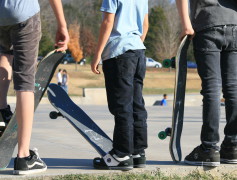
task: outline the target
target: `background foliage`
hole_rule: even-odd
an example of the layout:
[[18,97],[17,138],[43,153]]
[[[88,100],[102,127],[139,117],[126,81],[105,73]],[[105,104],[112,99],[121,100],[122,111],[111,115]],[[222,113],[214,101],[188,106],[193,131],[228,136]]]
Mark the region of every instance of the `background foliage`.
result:
[[[78,62],[81,58],[91,59],[93,55],[98,38],[100,25],[102,18],[102,14],[100,11],[102,0],[63,0],[63,3],[66,20],[70,31],[71,41],[71,45],[69,50]],[[179,44],[179,34],[181,30],[179,18],[175,3],[169,0],[149,0],[149,30],[145,42],[144,42],[147,48],[146,55],[158,61],[175,56],[177,48]],[[56,25],[56,21],[48,2],[48,0],[40,0],[42,25],[42,37],[40,45],[39,55],[43,56],[53,49]],[[188,54],[189,60],[193,61],[194,59],[191,47]],[[76,25],[77,26],[75,30],[71,28]],[[71,47],[73,43],[76,47]]]

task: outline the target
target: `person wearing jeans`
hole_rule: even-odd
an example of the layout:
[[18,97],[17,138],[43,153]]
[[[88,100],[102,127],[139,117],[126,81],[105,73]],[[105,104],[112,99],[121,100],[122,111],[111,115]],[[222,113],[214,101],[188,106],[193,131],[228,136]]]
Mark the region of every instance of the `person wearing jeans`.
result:
[[101,158],[95,158],[93,162],[95,168],[100,169],[130,170],[134,167],[139,168],[145,167],[146,159],[144,150],[147,148],[147,114],[142,94],[143,84],[143,80],[145,76],[146,65],[144,40],[148,29],[148,0],[139,1],[141,0],[116,0],[103,0],[101,10],[103,13],[103,21],[101,25],[99,40],[96,52],[93,60],[91,64],[91,69],[95,74],[99,74],[98,65],[101,59],[103,60],[103,70],[105,79],[105,83],[107,95],[107,99],[110,112],[114,115],[115,123],[113,139],[113,149]]
[[[185,35],[191,35],[193,39],[194,54],[197,64],[198,73],[201,79],[202,85],[201,93],[203,96],[203,123],[201,133],[201,145],[196,147],[185,159],[186,164],[196,165],[217,166],[221,163],[219,162],[230,163],[237,163],[237,81],[237,3],[232,0],[228,1],[218,0],[213,0],[212,2],[205,0],[196,0],[190,1],[191,16],[191,20],[189,19],[188,10],[188,4],[187,0],[176,0],[181,19],[183,29],[181,34],[181,38]],[[225,137],[221,145],[221,149],[216,145],[219,141],[220,101],[221,89],[225,98],[226,118],[226,125],[224,131]]]

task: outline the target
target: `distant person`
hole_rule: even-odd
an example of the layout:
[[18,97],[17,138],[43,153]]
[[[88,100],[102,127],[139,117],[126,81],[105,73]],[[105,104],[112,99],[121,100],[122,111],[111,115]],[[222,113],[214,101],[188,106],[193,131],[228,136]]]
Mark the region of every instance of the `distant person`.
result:
[[[181,17],[182,26],[181,37],[182,39],[185,35],[189,35],[193,38],[194,54],[197,64],[197,70],[202,82],[202,88],[201,93],[203,96],[203,110],[201,136],[201,144],[194,148],[192,152],[187,156],[185,157],[184,162],[191,165],[210,166],[219,166],[220,162],[233,164],[237,164],[237,5],[236,0],[176,0],[179,13]],[[221,90],[223,93],[223,97],[225,98],[226,124],[224,130],[225,135],[220,148],[218,145],[220,138],[219,134],[220,112],[220,102]],[[189,6],[191,11],[190,10],[191,20],[189,16]]]
[[62,76],[62,87],[68,94],[68,89],[69,75],[68,75],[66,70],[64,68]]
[[57,83],[60,87],[62,84],[62,69],[59,69],[58,73],[57,74]]
[[101,58],[103,61],[103,69],[107,94],[108,106],[110,111],[114,116],[115,124],[113,138],[113,149],[101,158],[95,158],[93,163],[95,168],[100,169],[130,170],[134,168],[141,168],[145,167],[146,161],[145,150],[147,147],[147,114],[142,93],[144,79],[146,70],[145,47],[143,43],[148,30],[148,0],[144,0],[140,1],[136,0],[103,0],[101,10],[103,13],[103,19],[100,30],[100,34],[96,52],[93,60],[91,64],[92,71],[96,74],[100,74],[98,68]]
[[[41,160],[37,151],[35,150],[30,150],[30,143],[34,113],[34,106],[35,74],[37,59],[38,48],[41,35],[40,8],[38,0],[1,0],[0,3],[0,125],[5,127],[13,115],[7,102],[7,95],[12,73],[13,75],[14,89],[16,92],[16,116],[18,131],[18,147],[17,156],[14,161],[14,169],[13,173],[22,175],[46,171],[47,167],[46,164]],[[51,6],[56,17],[57,23],[57,28],[55,42],[55,46],[58,46],[57,52],[66,50],[69,39],[66,22],[64,16],[61,0],[49,0]]]
[[165,94],[164,93],[163,98],[160,104],[162,106],[167,106],[167,94]]

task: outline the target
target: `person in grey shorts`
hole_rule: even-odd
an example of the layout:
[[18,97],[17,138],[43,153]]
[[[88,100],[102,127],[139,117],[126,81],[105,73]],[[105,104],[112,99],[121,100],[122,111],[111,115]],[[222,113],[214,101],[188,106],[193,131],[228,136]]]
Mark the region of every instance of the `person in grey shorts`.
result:
[[[237,163],[237,4],[236,0],[190,0],[191,18],[190,21],[188,10],[188,0],[176,0],[178,9],[181,17],[182,27],[181,37],[187,35],[191,35],[193,39],[194,50],[194,54],[197,64],[197,69],[202,82],[202,88],[201,93],[203,96],[203,123],[201,133],[201,145],[197,146],[185,159],[185,163],[193,165],[218,166],[220,162],[229,163]],[[225,137],[221,145],[221,149],[216,145],[219,141],[220,102],[220,101],[221,89],[225,98],[226,124],[224,131]]]
[[[0,4],[0,129],[3,130],[11,118],[12,114],[10,107],[7,102],[7,94],[12,73],[13,74],[14,90],[15,88],[17,98],[16,107],[16,117],[18,125],[18,154],[14,162],[14,174],[27,174],[45,171],[47,168],[46,164],[40,159],[36,150],[29,150],[32,127],[34,108],[34,87],[36,64],[36,58],[37,60],[39,42],[41,37],[40,8],[37,0],[2,0]],[[63,12],[61,0],[50,0],[50,3],[54,11],[58,25],[58,29],[56,35],[56,44],[59,48],[58,51],[66,50],[69,39],[67,28]]]

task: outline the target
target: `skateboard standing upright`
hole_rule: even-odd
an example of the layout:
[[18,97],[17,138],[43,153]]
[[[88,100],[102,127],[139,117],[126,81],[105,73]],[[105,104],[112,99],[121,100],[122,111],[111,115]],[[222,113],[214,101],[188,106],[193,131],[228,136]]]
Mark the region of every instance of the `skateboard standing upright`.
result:
[[[35,111],[37,107],[47,88],[47,87],[51,80],[57,67],[62,60],[64,56],[64,54],[65,53],[52,51],[45,58],[40,61],[37,67],[37,69],[35,77],[35,86],[34,105],[34,109]],[[12,157],[13,152],[15,147],[17,143],[17,128],[16,113],[15,111],[11,119],[3,133],[1,137],[0,138],[0,169],[3,169],[7,167]]]
[[169,148],[172,159],[176,162],[181,161],[182,157],[181,144],[180,144],[183,125],[184,108],[185,98],[186,81],[187,73],[187,52],[190,41],[189,36],[185,36],[182,41],[178,49],[176,57],[171,59],[171,61],[166,63],[171,66],[176,68],[175,81],[174,96],[173,109],[172,122],[172,126],[171,128],[169,127],[164,130],[166,131],[161,131],[158,135],[160,139],[164,139],[168,136],[170,136],[170,139]]
[[59,112],[54,111],[50,112],[50,117],[51,119],[55,119],[59,116],[61,116],[65,117],[82,136],[91,144],[98,153],[102,156],[106,155],[112,148],[112,141],[106,134],[88,115],[78,106],[73,102],[65,91],[59,86],[55,84],[50,84],[47,92],[49,101]]

